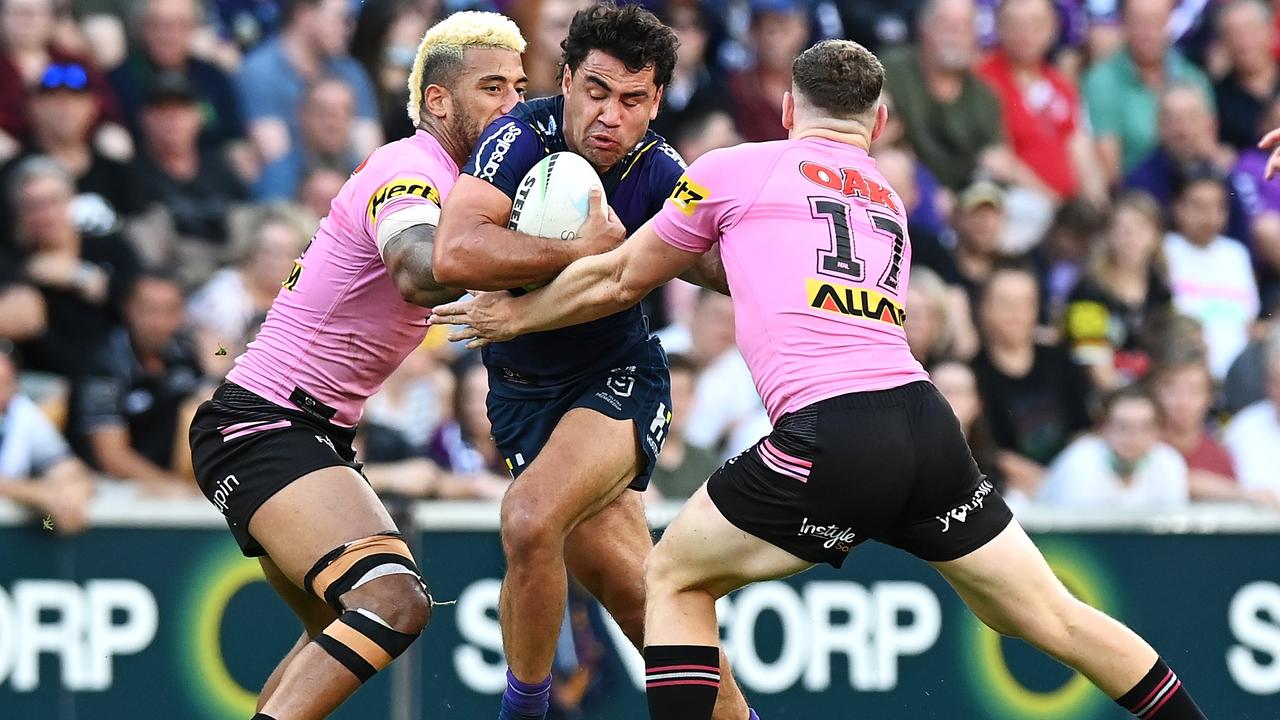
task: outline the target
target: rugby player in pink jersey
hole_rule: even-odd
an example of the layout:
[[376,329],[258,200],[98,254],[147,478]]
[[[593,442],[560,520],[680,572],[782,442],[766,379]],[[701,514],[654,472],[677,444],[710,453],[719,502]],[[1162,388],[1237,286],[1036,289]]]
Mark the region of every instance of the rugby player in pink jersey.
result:
[[791,575],[823,562],[839,567],[855,546],[869,538],[901,548],[934,565],[981,620],[1000,633],[1020,637],[1080,672],[1129,712],[1146,720],[1185,720],[1205,718],[1177,677],[1146,642],[1124,626],[1076,599],[1063,587],[973,460],[955,416],[909,351],[902,322],[911,252],[902,203],[866,152],[888,117],[879,99],[885,72],[874,55],[850,41],[824,41],[804,52],[793,64],[793,87],[784,100],[783,121],[790,139],[713,151],[691,165],[660,213],[615,251],[575,262],[543,289],[517,299],[496,293],[434,309],[432,322],[468,325],[450,337],[477,345],[592,319],[623,308],[683,270],[718,242],[735,306],[738,342],[775,427],[771,434],[720,468],[683,508],[651,555],[646,572],[645,654],[650,715],[657,720],[708,720],[719,684],[715,599],[748,583]]
[[[365,402],[426,334],[427,307],[462,294],[436,284],[431,268],[432,248],[440,207],[484,126],[520,101],[526,80],[520,59],[525,43],[514,23],[497,13],[457,13],[432,27],[422,39],[411,74],[409,113],[418,128],[414,136],[380,147],[351,175],[285,282],[259,332],[211,400],[199,408],[190,431],[194,467],[202,491],[224,515],[245,556],[260,557],[267,579],[303,622],[305,633],[267,681],[258,701],[259,718],[298,720],[324,717],[408,647],[429,623],[431,599],[407,545],[355,461],[352,442]],[[551,272],[562,267],[567,249],[583,254],[601,251],[586,238],[569,248],[558,240],[524,248],[534,266],[545,255]]]

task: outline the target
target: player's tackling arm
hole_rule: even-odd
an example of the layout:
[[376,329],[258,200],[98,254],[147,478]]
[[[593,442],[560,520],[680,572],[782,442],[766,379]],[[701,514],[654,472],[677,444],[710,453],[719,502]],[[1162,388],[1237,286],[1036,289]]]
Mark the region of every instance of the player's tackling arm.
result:
[[486,181],[466,174],[460,176],[445,204],[436,238],[433,260],[436,280],[443,285],[484,290],[500,290],[542,282],[553,276],[577,258],[614,248],[626,233],[606,235],[585,233],[573,240],[534,237],[505,228],[513,202],[503,191]]
[[634,305],[655,287],[676,277],[700,259],[700,254],[679,249],[664,242],[647,223],[618,248],[604,254],[585,257],[572,263],[547,286],[518,298],[502,293],[486,293],[469,302],[452,303],[434,309],[430,323],[468,326],[451,334],[451,341],[470,340],[469,348],[507,340],[519,335],[575,325],[609,315]]

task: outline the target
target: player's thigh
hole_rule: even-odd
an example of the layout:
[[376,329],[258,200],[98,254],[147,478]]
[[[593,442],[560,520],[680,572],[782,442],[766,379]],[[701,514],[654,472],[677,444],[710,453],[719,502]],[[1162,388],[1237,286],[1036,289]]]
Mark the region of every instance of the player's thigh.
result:
[[806,570],[814,564],[741,529],[729,521],[711,499],[704,484],[686,503],[660,539],[649,559],[648,590],[654,593],[656,583],[669,591],[702,590],[717,598],[752,582],[781,578]]
[[644,590],[643,583],[645,562],[653,546],[640,493],[623,491],[613,502],[575,527],[566,538],[565,559],[568,570],[590,593],[606,604],[634,604],[642,607]]
[[362,476],[349,466],[336,465],[313,471],[300,477],[279,490],[259,506],[249,522],[249,532],[290,581],[301,586],[306,575],[316,563],[329,552],[348,542],[395,530],[396,526],[379,499]]
[[312,638],[318,635],[338,617],[336,611],[318,597],[306,592],[286,576],[271,558],[263,556],[259,559],[267,582],[286,603],[302,623],[307,637]]
[[611,503],[619,496],[638,471],[640,454],[632,421],[614,419],[587,408],[572,408],[560,419],[547,442],[534,459],[514,481],[503,502],[503,523],[531,517],[567,532]]
[[1065,601],[1071,600],[1069,593],[1052,571],[1038,549],[1016,521],[1010,522],[996,537],[977,549],[957,559],[931,563],[957,592],[974,613],[992,628],[1005,635],[1023,635],[1039,618],[1044,619]]

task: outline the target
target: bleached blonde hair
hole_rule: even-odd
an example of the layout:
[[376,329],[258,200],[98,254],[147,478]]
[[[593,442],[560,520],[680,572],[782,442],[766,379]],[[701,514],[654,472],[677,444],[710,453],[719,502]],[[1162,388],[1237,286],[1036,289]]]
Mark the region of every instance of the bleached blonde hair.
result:
[[470,48],[497,48],[523,53],[527,44],[517,25],[504,15],[491,12],[463,11],[455,13],[433,25],[425,34],[417,50],[408,83],[410,95],[407,110],[411,120],[416,126],[421,120],[420,113],[428,76],[436,76],[454,71],[460,66],[465,51]]

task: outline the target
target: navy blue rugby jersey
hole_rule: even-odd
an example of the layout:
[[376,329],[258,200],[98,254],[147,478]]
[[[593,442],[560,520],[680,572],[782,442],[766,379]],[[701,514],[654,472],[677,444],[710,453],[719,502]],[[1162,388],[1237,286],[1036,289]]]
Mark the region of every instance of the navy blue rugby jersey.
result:
[[[508,342],[492,344],[484,349],[484,361],[494,375],[511,383],[532,388],[559,385],[608,366],[613,357],[648,335],[647,320],[638,305],[619,313],[575,326],[520,337]],[[568,150],[563,131],[563,96],[555,96],[521,103],[487,127],[462,172],[489,182],[514,200],[518,185],[528,171],[549,154]],[[660,136],[649,129],[639,144],[601,178],[609,202],[630,235],[656,214],[676,185],[686,166],[676,151]]]

